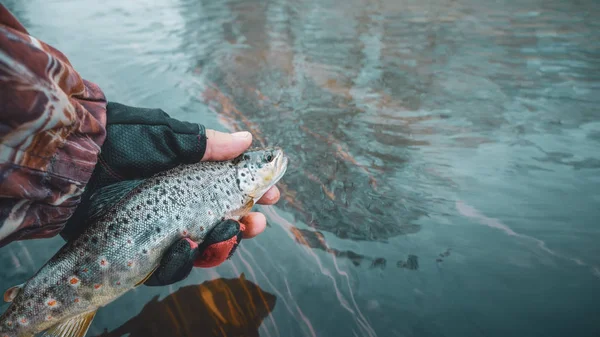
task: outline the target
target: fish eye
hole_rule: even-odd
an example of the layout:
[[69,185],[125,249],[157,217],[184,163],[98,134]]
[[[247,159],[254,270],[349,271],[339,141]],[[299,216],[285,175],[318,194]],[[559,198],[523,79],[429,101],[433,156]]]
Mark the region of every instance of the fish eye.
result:
[[271,162],[273,159],[273,158],[272,154],[268,154],[265,159],[266,159],[267,162]]

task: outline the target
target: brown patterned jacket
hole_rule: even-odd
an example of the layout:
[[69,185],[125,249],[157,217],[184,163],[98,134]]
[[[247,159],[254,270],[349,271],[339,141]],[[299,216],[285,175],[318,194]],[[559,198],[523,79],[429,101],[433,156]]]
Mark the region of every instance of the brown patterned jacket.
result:
[[0,3],[0,235],[0,247],[16,240],[51,237],[59,233],[79,203],[80,196],[93,171],[106,134],[106,98],[98,86],[81,78],[61,52],[30,35],[20,22]]

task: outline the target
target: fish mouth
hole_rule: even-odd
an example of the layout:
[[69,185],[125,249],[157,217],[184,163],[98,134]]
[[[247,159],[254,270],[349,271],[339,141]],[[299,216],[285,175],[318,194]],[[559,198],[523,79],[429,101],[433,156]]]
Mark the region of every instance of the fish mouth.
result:
[[274,165],[275,169],[275,176],[270,185],[271,188],[273,186],[283,177],[287,170],[289,160],[287,156],[286,156],[281,148],[276,148],[274,149],[275,155],[275,161]]

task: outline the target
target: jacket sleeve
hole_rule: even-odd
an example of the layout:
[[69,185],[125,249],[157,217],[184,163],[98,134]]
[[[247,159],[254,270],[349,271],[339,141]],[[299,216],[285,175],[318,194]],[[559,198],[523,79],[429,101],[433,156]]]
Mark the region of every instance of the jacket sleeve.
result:
[[81,194],[93,171],[106,134],[106,98],[98,86],[81,78],[64,55],[59,51],[30,35],[14,16],[0,3],[0,247],[16,240],[50,237],[59,233],[79,203]]

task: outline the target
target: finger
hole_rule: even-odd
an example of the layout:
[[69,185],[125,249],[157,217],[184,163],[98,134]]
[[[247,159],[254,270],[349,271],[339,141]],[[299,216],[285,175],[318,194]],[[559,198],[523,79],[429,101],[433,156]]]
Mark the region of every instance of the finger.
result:
[[257,203],[259,204],[268,205],[272,205],[278,202],[280,197],[280,193],[279,189],[275,186],[273,186],[259,199]]
[[258,235],[264,231],[266,227],[266,217],[262,213],[256,212],[251,212],[240,220],[246,227],[245,231],[243,233],[243,238],[247,239],[248,238],[252,238]]
[[201,161],[220,161],[233,159],[243,153],[252,143],[252,135],[248,132],[239,132],[231,134],[219,132],[211,129],[206,129],[206,135],[207,139],[206,150],[204,155]]

